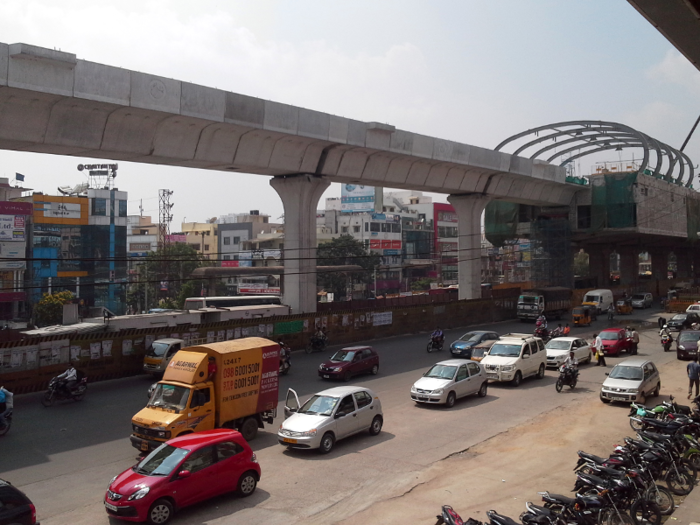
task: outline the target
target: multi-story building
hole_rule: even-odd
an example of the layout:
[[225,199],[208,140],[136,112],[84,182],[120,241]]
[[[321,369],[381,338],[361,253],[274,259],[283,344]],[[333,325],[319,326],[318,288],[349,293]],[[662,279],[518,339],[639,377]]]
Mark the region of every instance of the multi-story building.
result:
[[11,186],[7,178],[0,178],[0,320],[9,321],[15,319],[25,318],[26,306],[25,273],[27,266],[27,249],[28,229],[33,209],[31,203],[15,201],[25,189]]
[[36,193],[27,199],[34,204],[33,222],[32,255],[31,297],[33,303],[38,302],[43,294],[69,289],[86,307],[103,306],[117,314],[124,314],[127,277],[127,248],[126,241],[127,219],[127,192],[110,189],[88,189],[75,196],[52,196]]

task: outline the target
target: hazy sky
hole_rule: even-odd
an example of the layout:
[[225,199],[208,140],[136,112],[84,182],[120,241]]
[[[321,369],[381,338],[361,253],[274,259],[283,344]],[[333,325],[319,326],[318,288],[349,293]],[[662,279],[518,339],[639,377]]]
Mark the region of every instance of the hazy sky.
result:
[[[137,1],[3,0],[0,4],[0,43],[21,42],[75,53],[81,59],[146,72],[367,121],[387,122],[401,129],[490,148],[512,134],[540,125],[574,119],[610,120],[626,124],[679,148],[700,111],[700,73],[624,0],[405,0],[291,1],[141,0]],[[181,220],[200,221],[219,215],[257,209],[278,218],[283,208],[267,177],[119,162],[118,188],[129,192],[129,214],[137,214],[141,198],[145,214],[158,218],[158,188],[173,189],[174,217],[171,231],[178,231]],[[0,176],[26,175],[25,186],[55,195],[57,187],[86,181],[75,165],[92,159],[0,151]],[[695,164],[700,162],[700,130],[685,149]],[[339,196],[339,185],[334,183],[325,196]]]

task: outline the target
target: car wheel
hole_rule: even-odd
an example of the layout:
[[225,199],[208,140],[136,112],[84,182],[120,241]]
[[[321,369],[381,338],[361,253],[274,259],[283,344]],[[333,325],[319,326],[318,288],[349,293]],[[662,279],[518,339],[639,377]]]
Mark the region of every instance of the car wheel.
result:
[[258,423],[256,419],[252,417],[248,417],[243,423],[240,428],[240,432],[244,439],[248,442],[252,440],[256,437],[258,430]]
[[488,381],[484,381],[481,386],[478,392],[478,396],[483,398],[484,397],[487,395],[488,383]]
[[162,525],[168,523],[172,518],[174,514],[174,508],[172,503],[166,499],[159,499],[153,504],[149,510],[147,518],[150,525]]
[[520,371],[516,371],[516,373],[514,377],[511,381],[511,385],[514,387],[518,387],[521,383],[522,379],[522,375]]
[[335,438],[331,432],[326,432],[328,433],[324,434],[321,440],[319,448],[319,452],[322,454],[326,454],[330,452],[334,446]]
[[253,494],[256,488],[257,484],[257,479],[255,473],[252,471],[248,471],[243,474],[239,479],[237,489],[236,491],[239,496],[243,497],[247,497]]
[[377,415],[373,418],[373,419],[371,424],[369,430],[370,435],[374,436],[378,435],[381,431],[383,424],[383,420],[381,416]]
[[351,373],[348,371],[344,373],[342,377],[343,381],[348,382],[351,380]]
[[380,365],[376,364],[372,367],[371,372],[372,375],[377,375],[379,370],[379,366]]
[[452,408],[454,405],[456,400],[456,396],[454,392],[449,392],[448,397],[447,395],[445,406],[448,408]]
[[538,372],[536,376],[537,379],[543,379],[545,376],[545,366],[544,364],[540,364],[540,366]]
[[658,382],[656,387],[652,394],[653,397],[658,397],[660,393],[660,387],[661,389],[660,382]]
[[602,396],[602,393],[600,396],[600,399],[602,402],[607,404],[611,402],[611,400],[607,399]]

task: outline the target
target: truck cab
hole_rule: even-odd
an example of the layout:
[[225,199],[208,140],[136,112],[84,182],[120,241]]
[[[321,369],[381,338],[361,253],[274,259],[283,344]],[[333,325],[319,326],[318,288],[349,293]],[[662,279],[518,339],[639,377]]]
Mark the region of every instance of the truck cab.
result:
[[184,342],[182,339],[170,338],[164,338],[154,341],[148,350],[144,358],[143,368],[144,372],[149,373],[155,376],[162,376],[168,364],[174,355],[183,348]]
[[537,319],[544,310],[545,308],[545,304],[543,296],[534,292],[529,292],[525,291],[519,296],[517,306],[517,314],[520,319]]

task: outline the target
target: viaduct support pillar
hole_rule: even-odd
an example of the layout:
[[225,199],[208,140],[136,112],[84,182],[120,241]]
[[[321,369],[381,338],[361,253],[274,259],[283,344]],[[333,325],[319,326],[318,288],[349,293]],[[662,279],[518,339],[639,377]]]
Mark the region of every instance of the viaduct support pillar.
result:
[[481,217],[485,207],[491,198],[483,195],[449,195],[448,200],[455,209],[458,217],[459,244],[458,265],[459,299],[476,299],[481,298]]
[[692,266],[692,258],[690,249],[684,248],[681,248],[674,250],[676,256],[677,266],[676,277],[679,279],[689,279],[693,278],[691,264]]
[[316,213],[319,199],[331,183],[327,181],[311,175],[301,174],[300,175],[275,177],[271,179],[270,184],[280,196],[284,207],[284,230],[285,234],[284,257],[284,300],[292,309],[293,313],[316,312],[316,246],[317,242],[316,231]]
[[652,248],[648,250],[651,257],[651,265],[652,279],[657,280],[667,280],[668,262],[668,253],[665,249],[659,248]]
[[620,257],[620,284],[630,292],[634,292],[638,284],[639,264],[639,250],[634,247],[623,247],[617,249]]
[[694,279],[700,279],[700,247],[694,246],[690,249],[690,256],[692,263],[692,270],[691,277]]
[[609,286],[610,276],[610,257],[613,250],[607,246],[591,246],[586,249],[589,256],[589,276],[596,278],[598,288],[606,288]]

